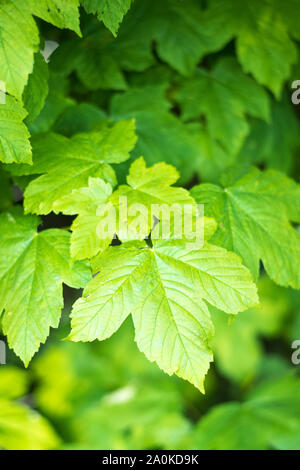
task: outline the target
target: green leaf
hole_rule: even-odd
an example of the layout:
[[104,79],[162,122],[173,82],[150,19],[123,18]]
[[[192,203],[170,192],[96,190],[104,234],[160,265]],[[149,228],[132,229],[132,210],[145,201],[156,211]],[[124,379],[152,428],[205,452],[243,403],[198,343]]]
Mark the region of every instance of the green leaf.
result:
[[158,56],[178,71],[184,75],[188,75],[192,73],[195,67],[205,54],[217,51],[233,38],[234,31],[231,22],[226,21],[223,9],[215,4],[204,10],[197,0],[185,0],[185,2],[174,0],[140,0],[135,2],[120,28],[120,37],[122,32],[134,17],[138,18],[139,26],[132,31],[132,38],[134,35],[137,43],[142,43],[145,49],[150,49],[153,42],[155,42]]
[[[151,51],[151,40],[145,40],[144,32],[140,23],[140,12],[129,19],[121,29],[117,39],[114,38],[108,30],[100,25],[91,31],[87,31],[87,35],[83,40],[71,41],[66,41],[58,47],[51,58],[51,63],[53,70],[60,73],[65,76],[69,75],[72,71],[76,71],[78,78],[88,89],[95,90],[99,89],[122,90],[127,89],[127,83],[123,71],[142,71],[151,65],[154,61]],[[143,40],[139,40],[142,36]]]
[[54,132],[62,134],[68,137],[70,137],[77,133],[84,132],[89,132],[91,131],[104,120],[107,119],[106,113],[94,105],[87,102],[77,104],[73,104],[69,106],[65,109],[57,120],[53,128]]
[[21,101],[23,91],[28,79],[28,75],[32,72],[34,60],[34,52],[38,51],[39,39],[38,29],[33,18],[28,10],[27,4],[27,0],[5,0],[1,2],[0,9],[0,80],[5,82],[7,92],[13,95]]
[[118,329],[131,311],[136,333],[136,341],[140,350],[145,354],[150,361],[156,361],[161,369],[170,374],[174,373],[192,383],[202,391],[204,378],[212,358],[210,343],[213,332],[213,326],[206,303],[210,303],[229,313],[235,314],[258,302],[255,286],[247,269],[243,267],[238,257],[221,248],[205,243],[202,249],[188,250],[183,240],[153,241],[153,249],[142,242],[131,242],[115,247],[110,247],[94,261],[93,269],[96,274],[85,290],[83,297],[74,304],[72,315],[72,329],[70,337],[73,341],[92,341],[96,339],[102,340],[109,337]]
[[185,80],[178,96],[178,100],[182,107],[184,120],[188,120],[205,116],[209,133],[213,139],[217,139],[226,148],[227,152],[236,153],[240,148],[244,139],[250,130],[246,118],[246,114],[256,117],[267,120],[269,119],[269,101],[267,93],[251,78],[245,75],[238,64],[234,59],[222,57],[217,63],[211,72],[204,69],[198,69],[194,77],[189,80]]
[[236,45],[237,56],[245,72],[250,72],[258,82],[266,86],[279,98],[284,82],[289,76],[291,71],[291,66],[297,61],[297,50],[295,45],[289,36],[290,24],[290,18],[295,18],[296,10],[288,1],[288,6],[276,1],[269,0],[262,2],[259,0],[248,0],[244,2],[237,0],[225,0],[225,8],[227,12],[227,21],[234,22],[237,36]]
[[109,53],[109,49],[107,46],[107,42],[103,34],[90,36],[86,42],[87,43],[79,43],[78,52],[74,51],[76,55],[75,58],[75,68],[78,76],[82,83],[90,90],[105,89],[123,90],[127,87],[125,78],[116,59]]
[[[114,172],[110,164],[122,162],[129,158],[129,153],[134,146],[136,141],[134,120],[119,122],[112,126],[104,123],[100,131],[78,134],[69,139],[57,134],[39,135],[34,142],[34,164],[31,168],[27,168],[27,174],[44,174],[30,182],[25,192],[25,211],[41,214],[46,214],[54,209],[54,203],[62,197],[71,193],[71,191],[87,185],[90,176],[100,177],[112,184],[116,184]],[[26,169],[22,168],[22,174],[26,174]]]
[[150,9],[156,17],[156,28],[153,26],[153,34],[157,44],[157,50],[159,57],[184,75],[190,75],[194,70],[196,65],[206,54],[218,51],[228,42],[232,39],[234,31],[231,22],[226,21],[224,11],[219,5],[215,4],[210,5],[206,10],[201,10],[200,3],[196,0],[188,0],[184,2],[169,0],[162,2],[158,0],[152,1],[147,1]]
[[298,19],[300,11],[299,4],[297,0],[288,0],[288,9],[280,0],[276,0],[275,5],[277,10],[280,14],[284,20],[285,24],[286,24],[289,31],[293,38],[299,40],[300,38],[297,19]]
[[[205,54],[217,51],[233,38],[234,30],[231,22],[226,21],[223,9],[216,4],[210,6],[204,11],[197,0],[185,0],[184,3],[178,0],[166,0],[162,2],[158,0],[140,0],[133,4],[121,25],[116,43],[129,59],[130,66],[132,67],[132,57],[151,57],[151,45],[155,41],[157,53],[161,59],[183,74],[188,75],[192,73],[195,67]],[[87,11],[93,13],[98,13],[98,17],[115,35],[118,28],[118,24],[130,6],[131,0],[119,0],[109,4],[110,8],[108,13],[108,0],[82,0],[84,6]],[[126,63],[123,59],[125,69],[127,69]]]
[[79,0],[39,0],[38,2],[35,0],[27,0],[27,7],[29,8],[33,15],[37,16],[46,21],[60,28],[68,28],[76,32],[80,37],[81,35],[79,21]]
[[250,133],[247,137],[237,159],[241,161],[247,161],[251,164],[263,164],[270,168],[276,169],[280,171],[289,172],[293,167],[295,152],[300,147],[299,128],[299,123],[293,105],[289,102],[289,98],[285,92],[283,98],[280,102],[273,101],[271,107],[271,119],[269,123],[259,120],[253,120],[251,123],[251,129]]
[[39,52],[35,56],[34,67],[23,93],[23,99],[24,105],[29,115],[26,120],[28,124],[32,124],[36,118],[40,113],[44,105],[49,90],[48,87],[48,80],[49,76],[47,63],[45,61],[43,57]]
[[69,88],[67,79],[60,76],[61,75],[56,74],[49,70],[49,81],[48,83],[49,91],[43,107],[41,111],[33,123],[30,124],[30,132],[33,134],[47,132],[54,128],[57,120],[67,107],[74,105],[74,100],[67,96],[68,90]]
[[199,423],[195,432],[193,448],[209,450],[209,449],[222,450],[260,450],[272,448],[287,449],[295,449],[295,443],[299,441],[299,424],[300,404],[298,391],[299,385],[299,378],[293,377],[286,377],[273,382],[262,384],[254,390],[244,403],[231,402],[214,407]]
[[1,282],[0,303],[0,311],[5,310],[1,318],[3,331],[7,336],[9,345],[22,360],[26,366],[39,348],[40,343],[44,343],[49,333],[50,327],[58,327],[63,304],[62,281],[73,287],[82,287],[89,278],[89,269],[87,265],[81,262],[70,262],[70,234],[66,231],[58,229],[50,229],[37,233],[38,219],[34,216],[29,217],[21,215],[17,212],[8,212],[0,215],[1,237],[0,262],[0,278]]
[[5,95],[5,103],[0,103],[0,161],[7,163],[11,163],[14,162],[32,164],[32,157],[31,146],[29,140],[29,132],[23,121],[28,114],[21,104],[16,101],[16,99],[8,95]]
[[102,221],[97,212],[99,207],[103,204],[107,203],[112,191],[111,186],[99,178],[89,178],[88,186],[77,190],[73,190],[71,194],[66,196],[55,202],[54,207],[55,211],[71,215],[80,214],[72,224],[71,247],[71,254],[73,258],[78,259],[92,258],[100,251],[102,251],[111,243],[114,233],[113,231],[110,236],[103,240],[97,234],[97,230],[98,224]]
[[[123,71],[142,71],[154,63],[155,59],[152,50],[154,42],[160,58],[184,75],[190,75],[204,55],[218,50],[233,38],[234,31],[232,27],[232,22],[224,21],[224,11],[217,4],[210,6],[207,10],[202,10],[197,0],[166,0],[162,3],[158,0],[140,0],[133,4],[122,23],[116,41],[102,28],[87,30],[88,35],[83,42],[71,42],[63,44],[53,55],[53,66],[68,74],[75,69],[79,77],[86,87],[93,90],[99,88],[121,90],[126,89],[126,82]],[[88,12],[98,13],[98,17],[105,22],[108,0],[81,0]],[[130,4],[130,0],[117,0],[109,3],[110,12],[120,11],[120,4],[125,4],[127,10]],[[112,32],[116,33],[116,27],[111,27]],[[107,27],[111,26],[106,22]]]
[[39,41],[39,34],[38,29],[32,15],[35,15],[61,28],[67,27],[74,30],[80,35],[78,5],[79,7],[79,0],[41,0],[37,2],[34,0],[2,0],[0,7],[0,36],[1,40],[0,45],[0,79],[5,83],[7,92],[11,94],[21,101],[24,88],[27,83],[29,74],[32,72],[34,63],[34,53],[38,51]]
[[203,184],[193,188],[192,193],[197,202],[205,204],[205,215],[216,217],[218,224],[218,229],[213,237],[213,242],[239,254],[242,258],[244,263],[251,271],[256,279],[258,277],[259,261],[262,260],[265,269],[272,280],[280,285],[300,288],[300,275],[296,261],[299,257],[300,245],[300,235],[293,228],[289,221],[299,221],[299,212],[300,192],[297,184],[284,175],[273,170],[261,171],[253,168],[249,173],[228,187],[223,188],[210,184]]
[[192,177],[194,166],[194,161],[198,155],[198,150],[195,141],[182,122],[169,111],[170,103],[165,100],[165,86],[158,86],[147,86],[143,88],[133,88],[123,93],[114,96],[111,103],[111,115],[114,120],[134,118],[136,122],[136,127],[138,138],[137,144],[133,153],[133,157],[136,158],[143,154],[147,164],[154,164],[163,161],[174,165],[180,172],[182,181],[186,181]]
[[57,448],[59,444],[59,439],[55,432],[46,419],[41,416],[36,412],[25,406],[20,404],[11,402],[0,398],[0,447],[7,450],[45,450]]
[[[120,326],[134,307],[136,300],[136,281],[144,275],[144,264],[148,263],[147,251],[144,250],[144,243],[140,242],[140,246],[132,241],[119,247],[109,247],[101,256],[101,270],[86,287],[83,297],[76,302],[73,307],[72,318],[72,330],[69,338],[75,341],[92,341],[95,339],[103,340],[111,336]],[[93,271],[97,274],[98,265],[96,260]]]
[[113,3],[109,0],[82,0],[82,3],[87,13],[96,14],[99,20],[103,22],[108,29],[116,36],[121,22],[124,16],[129,9],[133,0],[115,0]]

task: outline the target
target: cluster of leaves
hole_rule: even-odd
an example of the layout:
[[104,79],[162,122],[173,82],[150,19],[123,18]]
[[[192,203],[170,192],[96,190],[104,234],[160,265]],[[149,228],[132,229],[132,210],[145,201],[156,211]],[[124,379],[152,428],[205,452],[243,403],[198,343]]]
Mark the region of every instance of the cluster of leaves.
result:
[[[60,330],[54,330],[51,338],[40,355],[35,357],[26,373],[21,366],[0,367],[0,392],[1,400],[0,423],[0,447],[11,449],[33,448],[40,449],[182,449],[300,449],[299,425],[299,374],[279,353],[285,353],[290,343],[299,333],[299,294],[275,285],[266,276],[258,283],[262,308],[249,310],[230,326],[224,320],[224,314],[215,310],[212,315],[216,326],[214,342],[217,369],[211,369],[206,380],[207,395],[203,396],[190,384],[174,377],[169,378],[139,352],[133,341],[134,329],[129,319],[110,341],[78,344],[58,340],[67,334],[69,327],[68,308],[65,312]],[[265,341],[276,343],[276,353],[266,353],[264,345]],[[35,412],[29,410],[28,404],[34,404]]]
[[[213,358],[214,315],[221,310],[221,319],[258,306],[257,283],[261,263],[268,276],[280,286],[300,288],[300,275],[297,262],[300,254],[300,236],[294,225],[300,222],[300,187],[291,177],[295,175],[297,150],[300,142],[298,120],[283,87],[297,68],[299,2],[295,0],[281,1],[195,0],[117,0],[49,0],[34,1],[0,0],[0,77],[6,88],[0,108],[0,159],[1,163],[0,216],[0,302],[1,326],[10,346],[27,366],[41,344],[46,341],[51,327],[58,328],[63,304],[63,283],[73,288],[84,288],[83,296],[73,304],[70,340],[77,341],[104,340],[116,332],[130,314],[134,323],[136,344],[150,361],[155,361],[164,372],[186,379],[202,391],[204,379]],[[130,203],[140,202],[150,209],[152,204],[205,204],[204,222],[205,242],[201,248],[189,248],[185,240],[176,239],[145,241],[152,228],[148,220],[142,222],[139,240],[111,231],[104,240],[98,237],[97,228],[101,222],[97,209],[103,203],[117,207],[118,198],[124,194]],[[55,227],[61,214],[73,217],[72,226],[64,228],[45,228],[52,213],[57,215]],[[57,41],[58,45],[50,60],[46,61],[47,40]],[[23,207],[17,197],[21,188]],[[120,244],[112,243],[117,234]]]

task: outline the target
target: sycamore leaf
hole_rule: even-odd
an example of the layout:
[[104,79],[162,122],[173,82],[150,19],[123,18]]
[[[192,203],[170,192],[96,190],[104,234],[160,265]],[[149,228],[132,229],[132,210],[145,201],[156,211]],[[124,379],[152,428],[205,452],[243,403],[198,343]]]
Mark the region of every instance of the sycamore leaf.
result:
[[[143,242],[131,242],[117,247],[108,247],[101,256],[101,261],[94,260],[93,269],[95,275],[89,284],[87,284],[83,297],[74,304],[72,314],[72,330],[69,338],[74,341],[92,341],[96,339],[102,340],[111,336],[120,326],[132,310],[136,301],[137,280],[142,279],[144,272],[144,264],[148,262],[147,252],[145,251]],[[101,262],[101,272],[97,272]]]
[[81,40],[66,41],[58,47],[51,58],[51,62],[55,70],[64,76],[69,75],[72,71],[76,71],[79,79],[88,89],[95,90],[99,89],[122,90],[127,89],[127,83],[123,71],[142,71],[154,63],[154,59],[151,52],[151,40],[145,40],[145,33],[140,22],[140,18],[141,14],[139,13],[129,20],[122,28],[116,40],[108,30],[100,25]]
[[[217,4],[211,5],[207,10],[202,10],[198,0],[187,0],[183,2],[179,0],[141,0],[134,2],[126,15],[115,40],[104,28],[95,29],[81,42],[70,41],[61,45],[53,55],[53,65],[65,74],[69,74],[72,70],[76,70],[81,81],[91,90],[100,88],[121,90],[126,89],[126,82],[123,71],[143,71],[155,62],[153,51],[153,41],[156,46],[156,50],[160,58],[184,75],[190,75],[194,70],[197,64],[205,54],[219,50],[224,45],[233,38],[234,30],[231,22],[227,20],[224,9]],[[87,11],[100,14],[103,21],[108,9],[99,7],[109,3],[111,12],[117,11],[121,3],[129,6],[131,0],[115,0],[111,3],[106,0],[81,0]]]
[[148,41],[148,37],[156,42],[157,52],[160,58],[184,75],[190,75],[197,64],[205,54],[216,51],[225,45],[233,36],[234,31],[230,22],[224,20],[224,11],[216,5],[202,11],[200,3],[196,0],[185,0],[185,3],[178,0],[165,0],[162,2],[159,0],[141,0],[133,5],[132,10],[137,10],[144,9],[143,15],[141,19],[142,24],[145,34],[144,41]]
[[197,64],[205,54],[217,51],[233,38],[234,30],[231,22],[227,20],[224,10],[215,4],[204,10],[197,0],[187,0],[183,2],[179,0],[140,0],[135,2],[121,25],[119,39],[128,25],[132,24],[133,19],[139,19],[134,23],[135,27],[131,33],[131,38],[135,37],[138,50],[151,50],[152,43],[155,42],[157,54],[164,61],[184,75],[190,75]]
[[[78,51],[74,50],[74,65],[78,76],[82,83],[90,90],[96,90],[100,88],[105,89],[110,89],[121,90],[126,89],[127,85],[119,64],[114,55],[109,54],[109,48],[103,34],[95,34],[88,38],[86,43],[82,42],[78,43]],[[71,43],[72,48],[75,46]]]
[[[238,59],[246,73],[250,72],[259,83],[268,87],[279,99],[284,82],[290,76],[292,65],[297,61],[297,49],[291,37],[299,39],[299,34],[297,21],[299,9],[298,1],[290,0],[283,2],[279,0],[246,0],[242,2],[238,0],[208,0],[208,11],[218,7],[222,14],[222,20],[228,29],[236,39],[236,51]],[[215,22],[213,15],[211,22]]]
[[[100,28],[98,33],[89,36],[88,45],[85,49],[84,63],[81,67],[77,54],[71,50],[71,54],[81,70],[79,70],[80,75],[89,85],[93,85],[84,69],[84,65],[88,67],[88,71],[94,71],[93,76],[97,78],[97,83],[106,89],[109,76],[114,88],[125,88],[124,78],[120,69],[127,70],[143,70],[154,62],[152,50],[153,41],[160,58],[184,75],[191,74],[197,64],[205,54],[219,50],[224,45],[233,37],[232,22],[224,21],[224,10],[217,5],[213,5],[208,9],[202,10],[198,0],[187,0],[183,3],[179,0],[140,0],[134,2],[121,25],[116,41],[112,41]],[[81,0],[87,12],[95,13],[115,35],[118,27],[116,20],[120,20],[130,6],[131,0],[115,0],[111,3],[107,0]],[[93,58],[97,64],[97,68],[91,64]]]
[[28,114],[21,104],[16,101],[16,99],[8,95],[4,95],[5,103],[0,103],[0,161],[7,163],[13,163],[11,162],[31,164],[32,162],[32,157],[31,146],[29,140],[29,132],[23,121]]
[[53,210],[72,215],[79,214],[72,225],[71,246],[71,254],[73,258],[80,259],[91,258],[96,255],[99,251],[103,251],[111,242],[114,234],[114,230],[106,239],[101,239],[97,234],[97,227],[101,220],[97,213],[99,206],[108,202],[108,200],[112,192],[111,186],[99,178],[89,178],[88,187],[73,190],[72,193],[55,202]]
[[27,82],[28,76],[32,71],[34,60],[34,52],[38,51],[39,39],[38,29],[33,18],[27,8],[27,0],[3,0],[0,5],[0,80],[5,82],[7,92],[13,95],[21,101],[23,90]]
[[81,262],[70,262],[70,234],[66,231],[58,229],[51,229],[36,233],[39,220],[35,215],[29,217],[21,215],[17,212],[7,212],[0,216],[1,235],[0,262],[0,279],[1,283],[0,300],[0,312],[4,309],[1,319],[3,332],[7,335],[9,345],[22,360],[26,366],[49,334],[50,327],[57,327],[59,322],[63,305],[62,282],[77,288],[84,286],[90,275],[88,266]]
[[50,23],[60,28],[68,28],[74,31],[79,35],[81,35],[79,21],[79,0],[39,0],[38,2],[35,0],[27,0],[27,7],[33,15],[37,16]]
[[300,146],[300,133],[299,122],[295,111],[295,107],[289,102],[289,98],[285,92],[280,102],[273,100],[271,108],[271,119],[268,123],[264,121],[256,119],[251,121],[251,129],[237,158],[240,161],[247,161],[251,164],[263,164],[270,168],[289,173],[293,166],[293,159],[295,152]]
[[275,0],[275,7],[279,14],[283,18],[288,30],[292,37],[298,40],[300,39],[300,36],[298,24],[298,20],[300,12],[300,6],[298,0],[290,0],[285,4],[280,1],[282,0]]
[[245,137],[249,131],[249,127],[246,118],[246,114],[266,120],[269,118],[269,101],[268,96],[264,89],[257,84],[253,79],[245,75],[236,61],[231,58],[221,58],[210,73],[204,69],[198,69],[194,77],[189,80],[185,80],[178,96],[178,100],[182,106],[184,119],[188,120],[206,116],[207,122],[208,130],[213,139],[217,139],[221,142],[228,152],[235,153],[239,150]]
[[219,186],[210,184],[203,184],[193,188],[192,194],[197,202],[205,204],[205,214],[217,218],[218,228],[212,240],[213,242],[239,254],[242,258],[244,263],[251,271],[256,279],[258,277],[259,261],[262,260],[265,269],[272,280],[281,285],[300,288],[300,274],[296,260],[299,259],[300,249],[300,235],[292,226],[289,221],[299,221],[300,189],[297,184],[281,173],[271,170],[263,172],[253,168],[250,172],[230,186],[223,189]]
[[57,448],[60,442],[58,437],[53,429],[46,419],[28,407],[21,404],[12,402],[5,399],[0,398],[0,445],[1,449],[12,450],[47,450]]
[[206,10],[202,10],[200,3],[196,0],[186,0],[182,2],[178,0],[166,0],[162,2],[159,0],[147,0],[149,8],[149,17],[153,16],[152,24],[153,37],[157,43],[157,51],[159,56],[177,70],[184,75],[190,75],[194,70],[196,65],[202,58],[206,54],[217,51],[233,38],[234,31],[231,22],[226,20],[226,15],[223,8],[216,3],[209,6]]
[[[119,122],[113,126],[103,125],[100,131],[78,134],[69,139],[56,134],[51,134],[38,136],[34,144],[34,164],[31,168],[27,168],[27,174],[44,174],[31,182],[26,189],[24,203],[26,212],[46,214],[54,209],[54,203],[62,197],[71,193],[71,191],[87,185],[90,176],[100,177],[112,184],[116,184],[114,171],[109,164],[122,162],[129,158],[129,153],[135,145],[136,140],[134,120]],[[26,169],[22,168],[22,174],[26,174]]]
[[197,157],[198,151],[196,143],[181,121],[169,111],[171,104],[165,98],[165,85],[147,86],[143,88],[133,88],[121,94],[115,95],[111,102],[111,117],[115,120],[134,118],[136,122],[136,128],[138,140],[132,156],[136,158],[142,154],[148,164],[152,164],[163,161],[174,165],[180,171],[181,179],[185,182],[192,177],[194,168],[194,161]]
[[67,107],[62,113],[57,120],[53,128],[54,132],[60,133],[68,137],[70,137],[78,133],[85,132],[90,132],[103,121],[107,119],[106,113],[93,104],[86,102],[78,104],[73,104]]
[[[69,65],[71,61],[83,81],[90,87],[99,87],[119,89],[123,89],[127,86],[121,70],[143,70],[154,62],[152,50],[154,42],[160,58],[184,75],[190,75],[194,70],[197,64],[205,54],[217,51],[233,38],[234,32],[232,21],[228,21],[224,9],[217,4],[210,5],[207,9],[203,10],[197,0],[187,0],[183,3],[179,0],[139,0],[132,4],[121,25],[116,40],[108,35],[104,28],[100,28],[88,36],[81,45],[77,43],[78,47],[62,45],[61,50],[54,54],[61,57],[59,61],[63,67],[63,56]],[[118,24],[131,4],[132,0],[82,0],[83,5],[88,12],[96,14],[115,35],[118,28]]]
[[110,247],[95,259],[93,265],[95,276],[87,286],[82,297],[74,304],[72,314],[72,329],[70,337],[73,341],[92,341],[96,339],[102,340],[109,337],[117,330],[128,315],[132,313],[138,346],[145,354],[150,361],[156,361],[160,367],[169,374],[176,374],[192,383],[202,391],[204,378],[212,358],[210,343],[213,332],[213,326],[206,303],[218,306],[226,312],[235,314],[258,302],[257,293],[249,272],[241,263],[237,256],[206,242],[202,249],[188,250],[183,240],[171,240],[163,241],[155,240],[152,249],[143,242],[129,242],[120,246]]
[[283,84],[290,74],[292,65],[297,61],[297,51],[296,46],[291,39],[289,33],[295,33],[295,20],[299,6],[292,5],[289,0],[285,3],[278,1],[269,0],[261,2],[260,0],[248,0],[241,2],[238,0],[222,0],[220,7],[224,9],[225,13],[225,17],[233,26],[236,32],[236,48],[238,59],[242,66],[245,72],[250,72],[258,82],[268,87],[274,93],[277,98],[280,96]]
[[33,123],[30,123],[30,132],[33,134],[48,132],[50,132],[59,117],[67,107],[75,104],[74,100],[68,96],[68,80],[55,73],[49,68],[49,77],[48,86],[49,90],[43,107]]
[[37,26],[33,17],[35,15],[61,28],[67,27],[74,30],[80,35],[78,5],[79,7],[79,0],[34,0],[2,0],[0,7],[0,80],[5,82],[7,92],[14,96],[21,102],[24,88],[33,69],[34,59],[34,53],[38,51],[39,41],[39,34]]
[[82,0],[82,3],[87,13],[96,14],[99,20],[103,22],[108,29],[116,36],[121,22],[124,16],[129,9],[133,0],[114,0],[113,2],[109,0]]
[[26,120],[27,124],[32,124],[41,111],[44,105],[49,90],[48,87],[48,81],[49,75],[48,70],[48,66],[44,59],[42,55],[38,52],[35,56],[34,65],[32,73],[29,77],[28,82],[24,90],[23,95],[23,99],[24,105],[29,115]]

